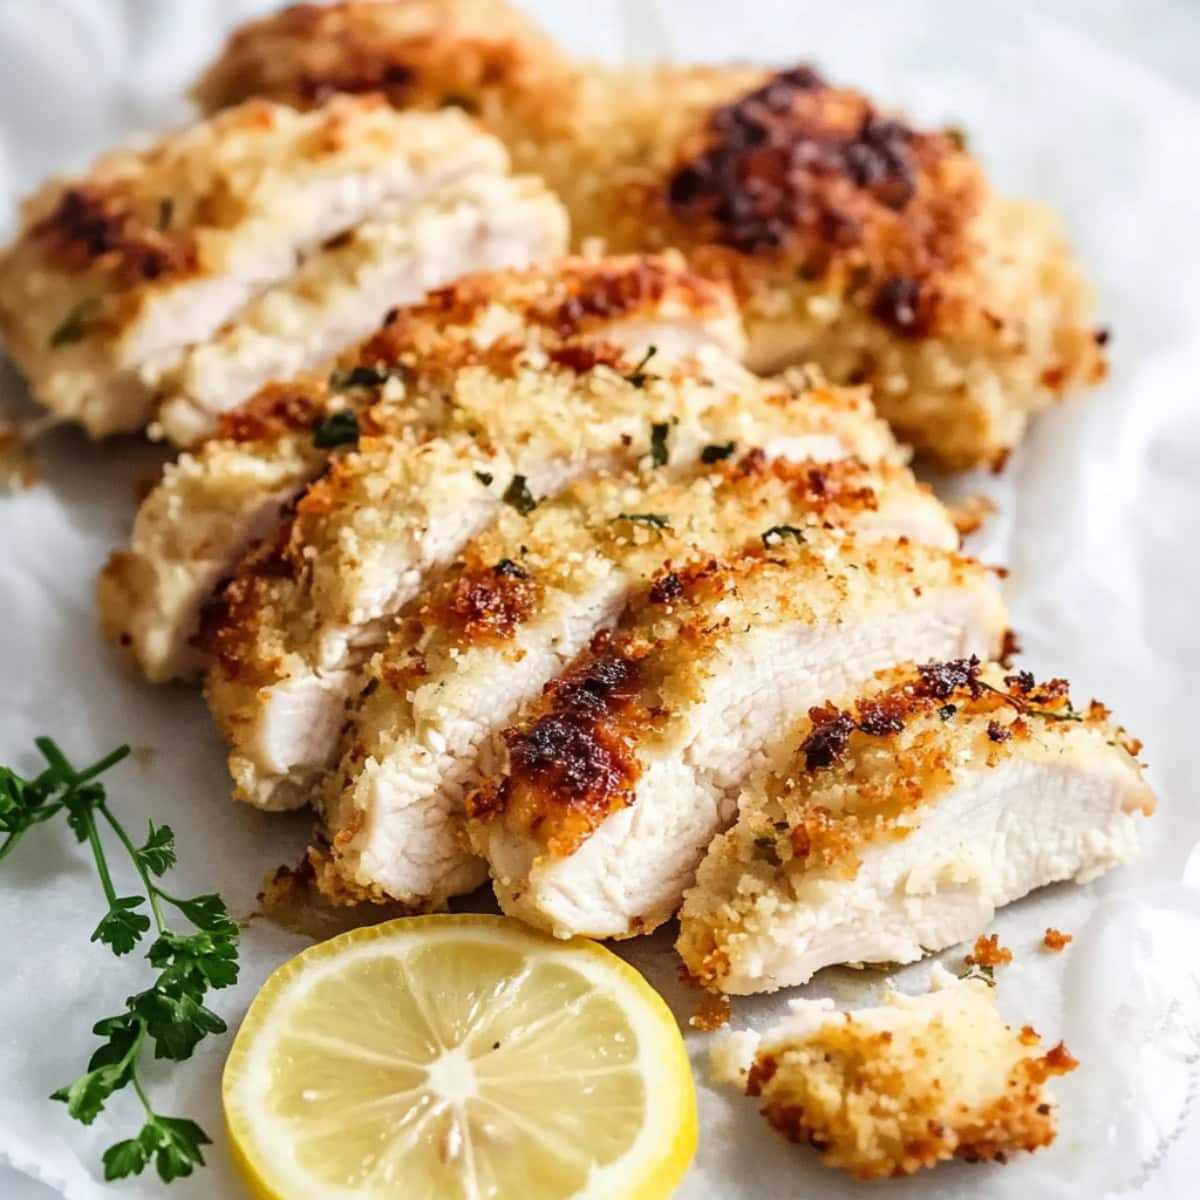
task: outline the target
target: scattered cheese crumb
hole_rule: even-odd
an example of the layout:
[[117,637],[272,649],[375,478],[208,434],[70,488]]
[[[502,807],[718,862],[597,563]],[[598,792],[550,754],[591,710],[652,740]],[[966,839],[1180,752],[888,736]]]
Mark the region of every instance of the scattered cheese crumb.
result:
[[1000,945],[996,934],[982,935],[976,940],[972,953],[966,956],[965,961],[968,966],[994,967],[1011,963],[1013,956],[1011,950]]

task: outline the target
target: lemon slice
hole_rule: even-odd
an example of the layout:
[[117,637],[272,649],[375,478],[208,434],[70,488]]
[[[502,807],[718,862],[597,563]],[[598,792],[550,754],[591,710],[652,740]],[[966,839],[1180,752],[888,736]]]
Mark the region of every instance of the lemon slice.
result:
[[445,915],[403,919],[347,933],[304,951],[272,974],[250,1007],[224,1069],[223,1100],[236,1160],[256,1195],[284,1200],[398,1197],[408,1200],[561,1200],[570,1198],[644,1200],[669,1196],[690,1162],[696,1143],[695,1092],[680,1032],[667,1006],[638,973],[611,952],[585,940],[555,942],[502,917]]

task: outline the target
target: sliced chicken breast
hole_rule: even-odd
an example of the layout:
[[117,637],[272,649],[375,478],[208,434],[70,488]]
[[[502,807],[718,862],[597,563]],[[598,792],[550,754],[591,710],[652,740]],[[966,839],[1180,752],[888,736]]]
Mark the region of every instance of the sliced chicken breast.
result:
[[[716,351],[658,373],[617,350],[599,345],[556,358],[520,344],[489,349],[489,364],[445,373],[442,387],[423,389],[406,405],[386,399],[359,420],[371,433],[307,490],[272,552],[251,563],[233,580],[216,640],[218,666],[210,675],[206,694],[229,742],[237,796],[266,808],[304,804],[318,773],[330,764],[353,670],[384,641],[398,611],[419,593],[426,578],[447,566],[467,540],[491,522],[504,502],[524,511],[586,474],[652,460],[669,470],[693,462],[709,444],[763,446],[768,454],[838,459],[852,452],[871,462],[896,452],[884,428],[862,410],[862,398],[825,391],[797,392],[747,376]],[[396,362],[385,332],[368,347],[368,360],[385,373]]]
[[998,908],[1052,881],[1092,879],[1135,854],[1139,819],[1153,811],[1154,799],[1134,757],[1139,746],[1111,724],[1102,705],[1075,710],[1062,680],[1038,685],[1029,674],[965,660],[904,668],[844,707],[818,706],[798,728],[780,770],[743,793],[737,825],[712,845],[683,907],[678,947],[690,972],[705,986],[738,995],[804,983],[822,966],[849,962],[907,962],[982,933]]
[[26,203],[22,231],[0,259],[0,324],[10,352],[40,402],[65,420],[78,421],[93,436],[141,428],[153,414],[157,376],[170,369],[188,348],[209,339],[260,293],[292,276],[303,259],[387,206],[410,204],[471,173],[504,174],[508,161],[502,146],[461,113],[398,114],[377,97],[338,97],[309,114],[257,99],[141,148],[102,157],[83,177],[51,182]]
[[914,648],[948,647],[950,653],[999,647],[1006,621],[1003,606],[987,569],[952,553],[898,541],[863,544],[851,535],[773,532],[762,545],[723,560],[703,559],[663,571],[627,611],[618,627],[551,685],[531,711],[505,733],[507,768],[467,800],[471,841],[489,860],[497,895],[504,910],[559,936],[624,937],[650,930],[673,916],[709,842],[733,820],[737,791],[766,758],[780,731],[810,706],[909,656]]
[[[509,146],[519,170],[539,173],[566,202],[577,246],[600,237],[614,253],[680,246],[702,273],[735,285],[750,338],[750,365],[772,371],[787,363],[816,362],[834,382],[870,382],[898,436],[952,468],[999,463],[1021,436],[1033,412],[1104,376],[1104,332],[1094,326],[1090,294],[1055,216],[1042,206],[998,196],[956,131],[925,131],[880,111],[862,94],[826,83],[812,68],[694,67],[611,68],[563,63],[533,31],[512,29],[513,58],[530,69],[495,82],[483,77],[462,96]],[[237,89],[201,87],[208,104],[256,93],[306,107],[319,77],[335,90],[360,73],[364,46],[380,22],[402,22],[406,4],[371,5],[336,4],[306,30],[320,46],[300,40],[287,13],[242,28],[208,78],[238,78]],[[476,34],[448,17],[433,37],[448,58],[457,40],[470,60]],[[415,63],[411,83],[388,92],[399,108],[430,102]],[[385,43],[367,59],[376,71],[410,66],[400,49]]]
[[480,174],[449,184],[421,202],[382,210],[310,258],[288,281],[256,298],[208,342],[190,349],[154,386],[164,397],[156,423],[171,441],[188,447],[213,435],[219,415],[236,407],[268,382],[319,368],[376,329],[392,306],[417,303],[429,291],[471,271],[527,267],[565,252],[568,229],[562,207],[538,180]]
[[1045,1085],[1050,1077],[1066,1074],[1078,1065],[1061,1042],[1043,1053],[1039,1036],[1029,1024],[1018,1030],[1006,1025],[996,1009],[995,989],[979,979],[958,979],[935,964],[931,992],[915,997],[889,989],[879,1007],[840,1011],[830,999],[790,1001],[790,1016],[761,1036],[749,1031],[733,1034],[712,1048],[715,1078],[743,1088],[750,1097],[761,1098],[764,1118],[789,1140],[814,1146],[823,1163],[865,1181],[907,1175],[957,1157],[971,1162],[1004,1161],[1013,1151],[1035,1151],[1055,1141],[1058,1115]]
[[701,552],[723,553],[779,536],[833,528],[857,529],[863,536],[905,536],[950,550],[958,541],[947,511],[903,467],[844,460],[832,463],[770,461],[759,451],[733,461],[729,446],[713,446],[704,461],[668,480],[657,471],[585,480],[524,516],[506,506],[490,529],[467,546],[442,581],[423,595],[360,679],[341,740],[340,762],[325,783],[323,809],[329,850],[321,881],[337,899],[395,899],[414,907],[440,907],[448,897],[474,890],[486,877],[486,864],[469,850],[461,829],[464,793],[501,765],[503,748],[499,733],[602,629],[612,626],[630,595],[664,564]]
[[[406,407],[408,395],[438,389],[463,365],[510,361],[519,345],[535,355],[554,353],[585,368],[599,363],[586,348],[593,342],[612,343],[639,360],[654,343],[656,365],[714,344],[736,352],[741,346],[741,329],[731,294],[689,273],[678,255],[651,258],[567,259],[550,267],[472,275],[430,295],[424,303],[389,314],[381,351],[394,366],[385,396],[379,393],[385,375],[361,365],[359,352],[351,352],[335,375],[272,386],[221,419],[216,438],[170,467],[139,509],[128,549],[114,552],[100,579],[99,600],[102,627],[113,642],[129,650],[146,677],[155,682],[200,671],[208,658],[194,643],[198,614],[217,583],[231,574],[249,544],[274,535],[285,506],[336,456],[358,441],[357,413],[372,404],[377,417],[391,404],[426,428],[433,415]],[[850,394],[831,394],[829,429],[855,420],[865,439],[873,430],[880,445],[891,445],[883,426],[869,423],[869,403]],[[710,359],[709,368],[743,376],[730,359]]]

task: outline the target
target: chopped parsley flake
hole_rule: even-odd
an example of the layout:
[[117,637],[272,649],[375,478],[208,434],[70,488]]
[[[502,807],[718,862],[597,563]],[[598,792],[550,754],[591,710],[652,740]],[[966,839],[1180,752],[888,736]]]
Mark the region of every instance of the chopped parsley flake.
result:
[[646,513],[621,513],[613,520],[622,520],[660,530],[670,529],[671,525],[670,518],[664,514]]
[[330,449],[343,445],[356,444],[359,437],[359,427],[356,413],[351,410],[341,410],[330,414],[315,424],[313,428],[313,445],[320,449]]
[[669,460],[668,440],[670,429],[669,422],[653,423],[651,429],[650,454],[653,465],[659,467],[666,465]]
[[77,342],[86,337],[91,327],[100,315],[102,305],[99,297],[90,297],[79,302],[51,334],[49,341],[50,347],[56,347]]
[[645,370],[646,366],[657,353],[657,347],[650,345],[643,357],[635,366],[631,372],[622,377],[634,387],[643,388],[648,380],[655,377]]
[[538,502],[529,490],[525,476],[516,473],[511,480],[502,497],[503,501],[515,509],[522,515],[527,515],[537,507]]
[[336,370],[331,373],[329,381],[331,387],[338,391],[350,388],[362,388],[382,386],[392,375],[390,368],[379,368],[359,365],[347,370]]
[[717,444],[710,444],[701,451],[701,461],[706,464],[711,464],[728,459],[734,452],[736,444],[733,440],[723,445]]
[[786,537],[791,537],[798,543],[803,543],[805,539],[804,531],[798,527],[787,524],[774,525],[760,535],[764,547],[780,544]]

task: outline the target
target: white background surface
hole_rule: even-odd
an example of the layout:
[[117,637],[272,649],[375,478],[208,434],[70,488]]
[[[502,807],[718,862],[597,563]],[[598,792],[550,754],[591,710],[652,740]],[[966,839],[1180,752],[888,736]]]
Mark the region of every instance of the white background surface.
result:
[[[1001,975],[1000,1004],[1009,1017],[1064,1037],[1084,1065],[1058,1084],[1063,1132],[1052,1150],[999,1168],[959,1165],[876,1190],[891,1197],[1196,1197],[1200,1175],[1200,812],[1191,753],[1200,735],[1196,690],[1200,670],[1200,220],[1200,6],[1185,0],[1056,0],[1048,4],[754,2],[546,3],[532,5],[574,49],[605,55],[809,60],[922,118],[962,125],[1003,188],[1047,198],[1063,211],[1114,330],[1112,381],[1097,394],[1043,419],[1002,480],[973,481],[1003,503],[980,548],[1012,569],[1007,595],[1032,668],[1071,677],[1082,696],[1101,696],[1142,739],[1161,802],[1140,862],[1087,889],[1055,889],[1002,913],[995,926],[1019,960]],[[155,750],[146,765],[128,765],[111,781],[115,804],[137,824],[149,813],[180,832],[179,891],[223,890],[236,911],[249,912],[260,877],[299,846],[306,824],[230,806],[218,747],[198,697],[184,689],[151,690],[121,676],[95,631],[91,582],[108,549],[126,536],[134,482],[152,469],[153,458],[132,442],[100,450],[65,432],[49,440],[45,483],[0,502],[0,761],[26,764],[33,735],[50,731],[81,761],[125,739]],[[110,1190],[94,1182],[101,1148],[133,1131],[134,1109],[119,1098],[89,1132],[44,1097],[79,1071],[91,1048],[90,1023],[120,1006],[136,968],[85,942],[100,906],[92,871],[63,828],[34,832],[0,878],[0,1198],[162,1194],[153,1177]],[[116,138],[187,114],[178,93],[236,15],[265,6],[250,0],[0,0],[0,225],[9,219],[13,197],[53,167],[79,164]],[[862,1193],[768,1133],[749,1102],[702,1087],[702,1149],[680,1195],[688,1200],[853,1196]],[[153,1083],[166,1111],[192,1114],[217,1135],[216,1083],[227,1040]],[[243,984],[216,1005],[235,1024],[258,983],[298,942],[258,922],[245,933]],[[692,1001],[673,986],[673,960],[660,941],[628,948],[685,1017]],[[236,1194],[220,1143],[207,1170],[171,1194],[210,1198]],[[1051,922],[1077,938],[1063,956],[1044,955],[1034,944]],[[778,1000],[737,1005],[734,1026],[760,1022],[782,1005]],[[830,982],[852,998],[866,996],[867,983]],[[698,1080],[704,1081],[703,1038],[692,1036]],[[901,975],[902,986],[919,987],[920,967]],[[0,385],[15,400],[21,389],[6,375]]]

